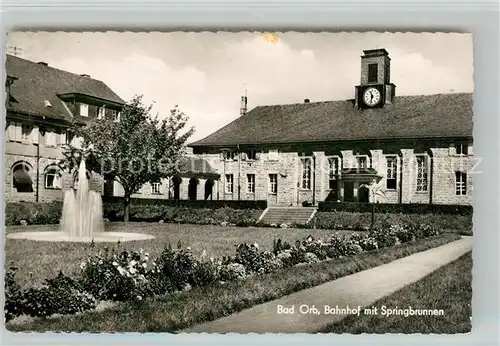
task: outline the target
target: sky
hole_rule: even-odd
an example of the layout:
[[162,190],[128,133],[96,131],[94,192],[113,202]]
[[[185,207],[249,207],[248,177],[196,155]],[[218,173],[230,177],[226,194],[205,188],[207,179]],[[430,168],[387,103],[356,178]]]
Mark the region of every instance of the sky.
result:
[[13,53],[13,47],[20,48],[20,57],[30,60],[47,62],[50,66],[79,74],[87,74],[104,82],[126,102],[136,95],[144,95],[145,103],[154,104],[153,112],[166,116],[175,104],[189,117],[189,125],[195,127],[195,132],[188,142],[204,138],[239,117],[240,98],[247,93],[249,110],[260,105],[299,103],[308,98],[312,102],[354,98],[354,87],[360,83],[361,52],[367,49],[386,48],[391,59],[391,80],[396,86],[396,95],[413,95],[458,92],[473,92],[473,42],[471,34],[431,33],[304,33],[291,32],[267,34],[258,32],[220,33],[173,32],[169,33],[153,32],[136,33],[128,32],[12,32],[6,36],[7,53]]

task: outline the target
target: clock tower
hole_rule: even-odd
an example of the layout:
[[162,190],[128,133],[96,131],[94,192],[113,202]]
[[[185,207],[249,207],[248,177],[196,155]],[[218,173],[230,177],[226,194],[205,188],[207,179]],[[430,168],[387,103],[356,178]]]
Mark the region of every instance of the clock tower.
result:
[[361,78],[360,85],[356,86],[355,94],[356,106],[363,109],[376,108],[381,108],[393,102],[395,95],[395,90],[396,86],[390,82],[390,60],[388,52],[383,49],[363,50],[364,55],[361,58]]

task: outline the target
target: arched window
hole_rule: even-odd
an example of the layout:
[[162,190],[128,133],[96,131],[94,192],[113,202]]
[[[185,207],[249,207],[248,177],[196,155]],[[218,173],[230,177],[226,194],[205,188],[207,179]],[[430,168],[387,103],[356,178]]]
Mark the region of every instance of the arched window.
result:
[[45,170],[44,176],[44,180],[45,188],[48,189],[62,189],[61,169],[59,166],[55,165],[49,165]]
[[18,162],[13,165],[12,170],[12,178],[13,176],[12,184],[13,188],[17,190],[17,192],[27,193],[31,193],[34,191],[33,186],[33,182],[30,175],[32,168],[27,162]]

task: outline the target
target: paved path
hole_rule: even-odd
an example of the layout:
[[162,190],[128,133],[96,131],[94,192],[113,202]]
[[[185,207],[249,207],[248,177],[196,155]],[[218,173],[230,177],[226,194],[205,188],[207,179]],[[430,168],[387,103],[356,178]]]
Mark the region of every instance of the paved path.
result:
[[[472,250],[472,237],[463,237],[460,240],[435,248],[411,255],[393,262],[347,276],[312,288],[297,292],[273,301],[258,305],[218,320],[195,326],[182,332],[195,333],[252,333],[314,333],[326,325],[342,320],[347,315],[343,314],[325,314],[325,305],[335,309],[336,305],[340,309],[364,307],[369,307],[376,301],[428,275],[440,267],[453,261]],[[300,306],[306,304],[312,310],[313,304],[320,314],[311,313],[305,315],[299,311]],[[294,307],[294,314],[277,314],[278,306],[290,308]],[[422,307],[430,310],[438,307]]]

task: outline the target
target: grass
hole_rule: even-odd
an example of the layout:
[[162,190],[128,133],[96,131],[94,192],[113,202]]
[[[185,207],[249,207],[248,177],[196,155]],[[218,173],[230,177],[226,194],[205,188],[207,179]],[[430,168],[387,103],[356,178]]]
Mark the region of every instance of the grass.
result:
[[326,327],[319,332],[326,333],[349,333],[353,334],[370,333],[402,333],[406,334],[413,333],[435,333],[442,334],[467,333],[471,331],[471,320],[472,312],[471,308],[472,290],[472,256],[471,251],[457,260],[441,268],[418,281],[374,303],[373,306],[380,307],[385,306],[389,308],[399,307],[404,308],[410,306],[414,309],[444,309],[444,316],[391,316],[375,315],[349,316],[338,323]]
[[448,233],[439,236],[380,250],[361,254],[357,256],[285,269],[269,274],[251,277],[242,281],[193,289],[189,291],[138,302],[121,303],[102,311],[92,311],[76,315],[30,320],[23,324],[7,324],[7,329],[13,331],[61,331],[84,332],[166,332],[179,331],[197,324],[217,319],[256,305],[357,272],[378,266],[409,255],[445,244],[460,238],[457,234]]
[[[130,250],[137,250],[141,247],[154,258],[158,256],[166,245],[170,244],[175,247],[180,240],[183,247],[190,246],[196,255],[200,255],[205,250],[207,256],[219,257],[225,255],[235,255],[235,245],[243,242],[256,243],[267,249],[272,249],[273,240],[280,237],[293,244],[297,239],[303,239],[310,235],[316,238],[329,237],[333,234],[354,233],[321,229],[288,229],[247,227],[225,227],[209,225],[142,223],[106,223],[106,231],[123,232],[136,232],[150,234],[157,238],[152,241],[138,241],[122,243],[119,248]],[[49,278],[55,277],[61,269],[65,274],[72,276],[79,275],[80,271],[79,267],[89,251],[90,244],[61,242],[37,242],[26,240],[5,239],[6,267],[12,262],[19,268],[16,278],[22,287],[36,283],[40,283]],[[11,226],[6,228],[6,233],[26,231],[58,231],[58,225],[33,225],[31,226]],[[95,249],[103,249],[106,245],[110,247],[118,245],[112,244],[95,243]]]

